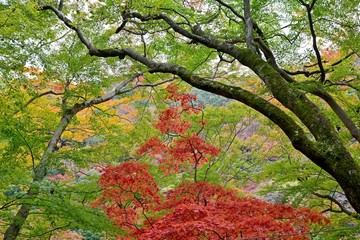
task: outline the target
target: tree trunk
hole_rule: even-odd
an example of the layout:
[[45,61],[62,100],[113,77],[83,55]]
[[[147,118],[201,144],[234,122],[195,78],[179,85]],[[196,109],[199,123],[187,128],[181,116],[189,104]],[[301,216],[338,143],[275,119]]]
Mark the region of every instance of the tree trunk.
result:
[[7,229],[4,235],[4,240],[15,240],[19,234],[20,231],[29,214],[31,206],[27,205],[21,205],[21,206],[16,215],[14,218],[14,220]]
[[[64,114],[59,123],[58,127],[54,133],[40,162],[35,169],[33,183],[40,182],[45,178],[47,170],[46,165],[48,161],[48,154],[54,151],[55,148],[60,139],[61,135],[68,125],[71,119],[76,113],[72,112]],[[21,229],[25,222],[30,212],[31,206],[27,204],[22,204],[19,209],[14,218],[5,232],[4,236],[4,240],[13,240],[17,238],[19,234]],[[38,196],[39,191],[35,184],[31,186],[24,198],[33,198]]]

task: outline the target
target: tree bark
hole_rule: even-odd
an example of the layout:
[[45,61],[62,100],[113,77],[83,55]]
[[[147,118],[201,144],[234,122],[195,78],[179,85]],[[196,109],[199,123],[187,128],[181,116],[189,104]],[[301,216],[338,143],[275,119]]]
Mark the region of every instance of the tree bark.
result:
[[[60,139],[61,135],[65,130],[72,118],[76,113],[71,111],[69,113],[65,113],[61,119],[59,123],[57,128],[48,144],[48,145],[39,163],[35,169],[34,174],[33,182],[34,184],[32,185],[24,198],[32,198],[36,197],[39,193],[36,183],[41,182],[45,178],[47,170],[46,165],[49,161],[48,154],[54,152],[56,146]],[[15,240],[18,236],[22,227],[24,224],[30,212],[31,206],[26,204],[22,204],[19,209],[13,220],[10,224],[4,234],[4,240]]]

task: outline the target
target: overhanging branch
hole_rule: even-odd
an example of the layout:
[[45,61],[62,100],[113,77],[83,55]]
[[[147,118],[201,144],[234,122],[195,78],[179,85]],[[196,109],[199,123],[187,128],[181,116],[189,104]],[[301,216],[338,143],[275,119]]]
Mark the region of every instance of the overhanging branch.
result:
[[[342,212],[344,213],[355,218],[360,219],[360,215],[357,214],[346,209],[338,200],[333,197],[329,195],[321,194],[317,192],[313,192],[314,195],[321,198],[329,200],[333,203],[337,205],[338,206],[340,210],[341,213]],[[340,212],[339,211],[331,208],[327,210],[330,211]]]
[[[47,91],[40,94],[32,98],[25,103],[23,107],[25,108],[29,105],[34,101],[37,99],[43,97],[41,96],[50,95],[62,95],[65,93],[61,92],[55,92],[51,90],[49,91]],[[15,115],[19,112],[21,111],[19,110],[16,111],[12,114]]]

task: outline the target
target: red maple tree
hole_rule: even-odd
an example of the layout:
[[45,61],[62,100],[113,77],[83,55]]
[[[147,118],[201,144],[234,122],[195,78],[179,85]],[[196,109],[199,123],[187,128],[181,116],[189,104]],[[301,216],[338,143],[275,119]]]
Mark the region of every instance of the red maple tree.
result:
[[[128,231],[128,235],[119,239],[131,238],[136,239],[239,239],[243,238],[266,239],[270,237],[284,239],[310,239],[308,233],[312,224],[326,224],[330,221],[320,214],[305,208],[294,208],[290,206],[279,204],[271,204],[264,201],[248,197],[240,197],[239,192],[231,189],[226,189],[220,186],[203,182],[194,183],[190,182],[185,183],[165,193],[161,202],[156,182],[146,170],[146,166],[133,162],[127,162],[115,167],[108,167],[102,175],[99,183],[103,188],[103,195],[94,205],[104,208],[108,216],[117,226]],[[160,218],[155,216],[160,214]]]
[[[194,177],[196,183],[196,171],[198,167],[207,162],[209,156],[215,156],[220,153],[220,149],[206,142],[203,138],[199,136],[199,132],[195,133],[187,131],[192,127],[189,121],[182,119],[183,113],[190,114],[197,114],[202,110],[203,106],[194,104],[196,100],[196,96],[192,94],[185,94],[180,92],[177,86],[172,84],[168,86],[167,90],[168,94],[165,99],[172,101],[173,105],[161,112],[159,116],[159,122],[153,125],[162,133],[165,134],[171,134],[170,140],[166,144],[156,137],[150,138],[146,143],[142,145],[138,152],[139,156],[146,153],[151,156],[156,157],[161,168],[168,174],[180,171],[179,170],[179,166],[185,163],[189,163],[194,166],[195,172]],[[204,128],[205,123],[202,118],[199,124]]]
[[[157,185],[152,176],[148,173],[146,165],[133,162],[126,162],[116,167],[108,166],[103,173],[99,181],[103,193],[101,198],[96,201],[94,205],[102,207],[117,226],[128,231],[128,235],[120,239],[225,239],[239,239],[243,238],[266,239],[270,238],[287,239],[310,239],[306,233],[310,231],[311,224],[328,224],[329,220],[320,214],[305,208],[296,208],[280,204],[271,204],[267,202],[249,197],[240,197],[239,191],[204,182],[197,182],[195,170],[194,182],[186,182],[175,188],[163,193],[161,198]],[[188,162],[195,168],[208,160],[208,156],[216,156],[221,150],[207,143],[198,134],[192,133],[185,134],[191,126],[189,122],[181,119],[181,113],[196,114],[201,110],[201,106],[194,107],[195,95],[178,93],[178,88],[171,84],[168,88],[168,95],[166,99],[180,103],[162,112],[159,117],[159,123],[153,125],[164,134],[177,134],[178,138],[172,137],[172,141],[165,144],[158,138],[151,138],[139,149],[138,154],[148,154],[158,160],[157,166],[164,167],[170,172],[179,172],[179,165]]]
[[310,239],[305,233],[309,232],[311,223],[323,224],[329,221],[319,213],[312,212],[308,209],[304,208],[294,208],[290,206],[278,204],[271,204],[264,201],[248,197],[240,197],[237,191],[204,182],[194,183],[188,182],[166,193],[165,202],[157,206],[158,211],[170,210],[170,212],[157,219],[151,225],[135,234],[137,239],[229,239],[250,238],[265,239],[270,236],[277,237],[284,239]]

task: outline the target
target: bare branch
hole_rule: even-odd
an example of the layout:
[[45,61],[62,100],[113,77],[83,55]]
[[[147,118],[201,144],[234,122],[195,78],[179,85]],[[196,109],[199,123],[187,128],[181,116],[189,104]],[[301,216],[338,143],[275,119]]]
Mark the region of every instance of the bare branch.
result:
[[119,33],[126,25],[126,24],[128,21],[129,20],[125,19],[124,20],[120,26],[116,29],[115,33]]
[[241,19],[245,22],[245,18],[240,14],[231,6],[227,4],[221,0],[214,0],[217,2],[221,5],[229,9],[233,14]]
[[63,1],[65,0],[61,0],[59,1],[58,10],[61,12],[63,8]]
[[333,82],[329,80],[326,81],[327,85],[325,86],[347,86],[359,92],[360,92],[360,88],[350,83],[353,82],[358,78],[353,78],[348,80],[344,79],[342,80],[337,82]]
[[314,23],[313,21],[311,12],[315,4],[316,0],[314,0],[311,4],[311,5],[305,3],[304,1],[300,0],[299,0],[302,5],[306,8],[311,35],[312,37],[313,49],[315,52],[320,72],[320,82],[324,83],[325,81],[326,73],[324,67],[322,63],[322,58],[319,49],[317,45],[317,38],[314,27]]
[[1,205],[0,210],[2,210],[8,208],[8,207],[13,205],[17,205],[15,202],[19,199],[20,199],[26,195],[27,194],[22,194],[21,196],[17,197],[14,199],[6,203],[2,206]]
[[[305,70],[291,71],[290,71],[283,69],[287,74],[292,75],[300,75],[302,74],[306,76],[307,77],[309,77],[313,75],[321,73],[321,71],[319,70],[311,71],[311,72],[306,70],[306,68],[314,67],[315,66],[319,64],[317,63],[313,64],[303,66]],[[351,52],[342,58],[330,64],[331,67],[334,67],[338,65],[348,58],[357,53],[353,52]],[[328,69],[324,69],[325,73],[331,72],[335,70],[332,68],[326,68]],[[326,63],[329,61],[323,60],[322,59],[322,63]]]

